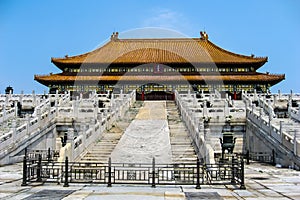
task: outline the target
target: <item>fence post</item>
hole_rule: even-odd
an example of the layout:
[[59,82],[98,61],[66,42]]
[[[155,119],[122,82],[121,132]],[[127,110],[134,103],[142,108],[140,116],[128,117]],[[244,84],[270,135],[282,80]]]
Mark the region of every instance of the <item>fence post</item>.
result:
[[241,175],[240,180],[241,180],[240,189],[244,189],[242,190],[246,189],[244,181],[245,181],[244,178],[244,162],[242,158],[241,161],[241,170],[240,177]]
[[[234,156],[232,156],[232,160],[231,173],[231,183],[234,183],[235,181],[235,167],[234,158],[235,160]],[[242,158],[241,160],[243,160]]]
[[276,150],[272,149],[272,165],[275,165],[276,164],[275,159],[275,151]]
[[200,161],[198,157],[197,158],[197,178],[196,189],[201,189],[200,182]]
[[37,182],[42,182],[42,176],[41,178],[42,170],[42,157],[40,153],[38,156],[37,174]]
[[205,168],[205,163],[203,163],[202,166],[202,182],[204,185],[205,181],[204,183],[205,179],[207,182],[207,175],[205,175],[206,167]]
[[23,160],[23,177],[21,186],[27,186],[27,158],[26,153]]
[[111,173],[111,157],[109,157],[108,166],[108,183],[107,187],[112,187],[112,183],[111,178],[112,180]]
[[47,158],[48,162],[50,162],[51,158],[51,151],[49,147],[48,149]]
[[68,176],[69,176],[68,173],[68,157],[66,157],[65,162],[65,178],[63,187],[69,187]]
[[249,150],[247,150],[246,157],[246,164],[249,165],[250,163],[250,154]]
[[153,156],[152,167],[152,186],[150,187],[155,188],[156,187],[155,180],[155,159]]

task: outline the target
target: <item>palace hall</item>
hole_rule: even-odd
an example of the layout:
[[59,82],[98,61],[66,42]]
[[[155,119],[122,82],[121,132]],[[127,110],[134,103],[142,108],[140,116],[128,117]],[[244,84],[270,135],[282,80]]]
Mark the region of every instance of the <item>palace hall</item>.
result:
[[49,88],[50,92],[57,91],[60,93],[65,91],[82,92],[96,91],[99,93],[104,93],[108,91],[121,91],[125,93],[136,90],[137,96],[152,95],[156,96],[161,94],[170,95],[171,99],[174,91],[185,92],[189,90],[193,90],[197,93],[217,90],[222,94],[227,93],[231,95],[235,98],[243,91],[251,92],[255,91],[264,93],[269,91],[270,87],[285,79],[285,74],[279,74],[263,73],[256,71],[260,68],[268,61],[268,57],[257,57],[253,55],[242,55],[228,51],[218,46],[210,41],[206,32],[200,32],[199,38],[173,38],[121,39],[118,32],[114,32],[108,42],[102,46],[92,51],[80,55],[72,56],[67,55],[62,58],[51,58],[51,62],[62,71],[61,73],[45,75],[35,75],[34,79]]

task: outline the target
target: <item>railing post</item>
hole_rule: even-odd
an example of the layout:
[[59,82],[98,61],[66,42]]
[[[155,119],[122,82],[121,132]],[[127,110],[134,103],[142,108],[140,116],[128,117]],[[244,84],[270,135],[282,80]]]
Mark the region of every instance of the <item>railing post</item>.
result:
[[38,156],[37,174],[37,182],[42,182],[42,176],[41,178],[42,172],[42,157],[40,153]]
[[203,163],[202,166],[202,182],[204,185],[204,181],[207,181],[207,175],[205,175],[206,168],[205,167],[205,163]]
[[240,179],[241,183],[240,185],[240,189],[244,189],[242,190],[246,189],[244,181],[245,181],[244,176],[244,162],[242,158],[241,160],[241,170],[240,177],[241,175]]
[[272,149],[272,165],[275,165],[276,164],[275,159],[275,151],[276,150]]
[[246,164],[249,165],[250,163],[250,154],[249,150],[247,150],[246,155]]
[[48,149],[47,158],[48,162],[50,162],[51,158],[51,151],[49,147]]
[[197,178],[196,189],[201,189],[200,182],[200,161],[198,157],[197,160]]
[[112,175],[111,168],[111,157],[109,157],[108,164],[108,183],[107,187],[112,187],[112,180],[111,173]]
[[69,176],[68,171],[68,157],[66,157],[65,162],[65,178],[63,187],[69,187],[68,176]]
[[23,160],[23,177],[21,186],[27,186],[27,158],[26,153]]
[[155,159],[153,156],[152,167],[152,186],[150,187],[155,188],[156,187],[155,180]]
[[24,150],[24,155],[27,156],[27,151],[28,151],[26,146]]
[[[232,156],[232,160],[231,173],[231,183],[235,183],[235,169],[234,156]],[[241,160],[243,160],[242,158]]]

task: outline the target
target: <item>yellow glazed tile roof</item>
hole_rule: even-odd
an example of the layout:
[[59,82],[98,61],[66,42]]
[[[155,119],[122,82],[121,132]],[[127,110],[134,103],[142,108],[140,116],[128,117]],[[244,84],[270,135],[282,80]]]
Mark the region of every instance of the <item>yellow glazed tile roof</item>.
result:
[[267,60],[267,57],[258,57],[241,55],[222,49],[208,40],[200,38],[169,38],[167,39],[119,39],[111,40],[101,47],[87,53],[75,56],[60,58],[53,58],[51,59],[54,64],[70,64],[93,63],[167,63],[212,63],[210,62],[219,63],[260,63],[264,64]]

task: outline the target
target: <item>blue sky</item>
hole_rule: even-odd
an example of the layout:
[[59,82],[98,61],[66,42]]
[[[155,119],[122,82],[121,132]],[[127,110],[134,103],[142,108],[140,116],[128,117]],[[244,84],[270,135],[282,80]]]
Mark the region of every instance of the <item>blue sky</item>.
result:
[[88,0],[84,1],[64,0],[52,0],[46,1],[30,0],[26,1],[8,0],[0,0],[0,92],[3,93],[6,86],[10,85],[14,87],[16,93],[20,93],[22,89],[26,93],[30,93],[34,90],[39,93],[48,89],[33,80],[35,74],[47,74],[51,72],[61,72],[50,61],[51,57],[62,57],[66,55],[77,55],[91,50],[108,39],[113,31],[122,32],[137,28],[150,27],[159,27],[173,29],[191,37],[199,37],[199,31],[205,30],[209,35],[210,40],[222,48],[238,53],[247,55],[254,54],[258,56],[268,56],[270,61],[257,71],[286,74],[286,80],[273,87],[271,91],[276,93],[279,88],[284,92],[294,91],[300,93],[300,0],[262,0],[242,1],[238,0],[192,1],[167,0],[161,1],[140,1],[136,0],[124,1],[108,1]]

